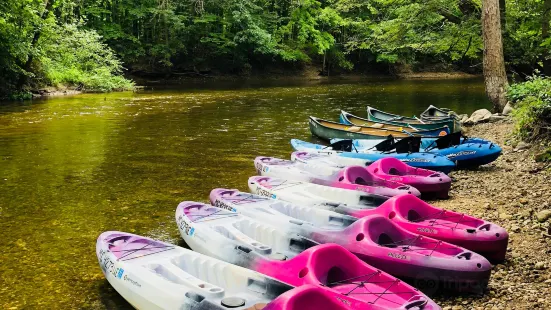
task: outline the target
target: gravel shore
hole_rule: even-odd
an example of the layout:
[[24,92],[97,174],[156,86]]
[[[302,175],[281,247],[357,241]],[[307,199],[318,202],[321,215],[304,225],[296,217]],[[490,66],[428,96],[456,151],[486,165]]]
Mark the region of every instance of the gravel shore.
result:
[[438,207],[466,213],[489,220],[505,228],[510,234],[507,255],[504,263],[493,266],[490,282],[487,290],[482,295],[457,295],[443,294],[432,297],[444,310],[475,309],[551,309],[551,235],[549,219],[551,215],[551,206],[551,167],[534,161],[534,155],[537,151],[537,146],[532,147],[525,145],[515,148],[506,144],[514,125],[509,120],[496,123],[480,124],[467,129],[467,135],[488,139],[500,145],[503,149],[503,155],[495,162],[475,170],[467,170],[452,172],[453,182],[450,199],[431,202]]

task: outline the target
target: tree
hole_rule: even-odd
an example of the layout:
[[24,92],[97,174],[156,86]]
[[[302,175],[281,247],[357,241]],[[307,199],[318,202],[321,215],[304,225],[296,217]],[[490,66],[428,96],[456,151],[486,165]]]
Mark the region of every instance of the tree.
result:
[[482,0],[482,31],[484,47],[483,56],[483,67],[486,93],[496,112],[501,112],[506,104],[506,91],[508,84],[504,63],[500,18],[499,0]]
[[[544,45],[551,46],[550,39],[550,28],[551,6],[551,0],[545,0],[544,3],[542,18],[542,39]],[[551,56],[548,51],[543,54],[543,67],[545,75],[551,76]]]

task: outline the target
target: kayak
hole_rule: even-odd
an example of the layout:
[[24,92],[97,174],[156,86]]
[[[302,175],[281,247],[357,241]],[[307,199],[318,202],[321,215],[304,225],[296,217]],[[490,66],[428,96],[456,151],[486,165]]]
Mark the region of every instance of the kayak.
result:
[[373,204],[361,204],[337,199],[335,194],[328,195],[312,184],[308,187],[298,184],[295,188],[294,182],[273,178],[256,176],[250,178],[248,183],[251,193],[270,198],[283,200],[292,203],[330,211],[359,218],[374,215],[382,215],[394,221],[401,227],[411,232],[449,242],[479,253],[492,261],[500,262],[504,260],[508,242],[508,234],[502,227],[490,222],[461,213],[437,208],[412,195],[402,195],[390,198],[377,206]]
[[[333,310],[369,310],[374,308],[366,304],[355,305],[355,309],[344,302],[338,297],[334,297],[325,293],[325,289],[312,285],[302,285],[291,290],[281,295],[267,305],[263,308],[249,309],[247,310],[285,310],[289,309],[298,310],[318,310],[322,309]],[[378,294],[381,298],[385,298],[386,293],[383,291]],[[424,299],[419,299],[418,306],[422,306]],[[412,307],[416,305],[411,302]]]
[[329,140],[334,138],[347,139],[380,139],[390,135],[399,138],[403,138],[411,136],[432,137],[445,135],[449,133],[449,128],[444,127],[426,131],[408,131],[404,129],[400,131],[381,128],[372,127],[350,126],[310,116],[309,121],[309,127],[312,134],[322,139]]
[[[432,153],[445,156],[450,160],[456,163],[458,169],[462,169],[476,167],[490,163],[496,160],[501,154],[502,150],[498,145],[486,140],[478,138],[461,138],[461,133],[457,132],[437,139],[421,139],[420,147],[419,151]],[[352,148],[361,153],[365,152],[370,153],[377,145],[393,139],[392,138],[377,140],[352,140]],[[332,143],[344,140],[331,140]]]
[[327,146],[312,143],[296,139],[291,139],[291,144],[294,150],[329,155],[333,161],[340,165],[346,166],[355,165],[369,165],[382,158],[391,157],[396,158],[410,166],[448,173],[452,171],[455,167],[455,163],[444,156],[437,154],[428,152],[404,153],[396,153],[398,152],[388,153],[374,149],[360,153],[355,151],[351,146],[348,148],[339,148],[335,145]]
[[[259,272],[294,286],[309,284],[316,285],[328,293],[354,309],[362,304],[369,309],[411,308],[415,305],[424,305],[426,309],[440,309],[431,300],[412,287],[390,275],[367,264],[342,247],[336,244],[313,245],[313,242],[305,243],[303,237],[275,226],[258,221],[227,209],[195,202],[181,202],[176,211],[176,216],[181,235],[188,245],[194,250]],[[194,234],[189,234],[186,225],[194,227]],[[379,298],[382,292],[386,298]]]
[[[367,179],[373,177],[383,186],[393,187],[392,185],[388,186],[382,181],[391,182],[390,184],[400,184],[412,186],[422,194],[442,198],[447,198],[451,185],[451,178],[443,173],[425,169],[417,168],[408,165],[395,158],[390,157],[378,160],[366,167],[357,166],[369,172],[369,176],[362,179]],[[271,158],[262,157],[255,159],[255,166],[260,175],[279,178],[307,181],[309,174],[301,171],[311,171],[312,174],[321,175],[326,178],[334,175],[353,166],[341,166],[330,160],[328,156],[305,152],[293,152],[291,156],[291,160],[294,164],[293,166],[286,164],[287,161],[276,162],[273,167],[268,167],[266,161]],[[323,184],[319,182],[311,182],[314,183]]]
[[355,210],[362,210],[368,207],[373,208],[379,206],[390,197],[380,195],[372,194],[357,190],[345,189],[320,185],[311,183],[283,179],[260,176],[254,176],[249,178],[249,188],[252,193],[271,198],[284,200],[295,203],[305,205],[324,205],[329,202],[332,208],[335,203],[344,208]]
[[418,196],[422,195],[417,189],[411,186],[385,179],[369,172],[364,166],[350,166],[330,174],[323,174],[323,171],[317,171],[315,166],[306,165],[298,161],[285,160],[271,157],[264,157],[260,156],[255,158],[255,167],[260,175],[305,182],[334,187],[361,191],[373,194],[390,197],[403,194],[413,194]]
[[500,262],[504,261],[508,243],[508,234],[505,229],[491,222],[465,214],[435,207],[412,195],[404,195],[391,198],[375,209],[366,209],[356,212],[352,216],[360,217],[379,214],[387,217],[403,228],[416,233],[452,243],[481,254],[492,262]]
[[461,131],[461,126],[460,122],[452,118],[435,121],[424,121],[418,118],[414,117],[407,117],[389,113],[367,106],[367,116],[368,120],[396,126],[402,126],[406,127],[411,125],[416,128],[420,128],[428,130],[438,128],[445,126],[449,128],[451,132],[457,132]]
[[490,273],[491,265],[484,257],[461,247],[426,236],[422,236],[399,227],[396,223],[382,215],[370,215],[357,220],[331,211],[296,205],[230,189],[213,189],[210,195],[211,204],[224,209],[232,209],[236,212],[261,223],[276,226],[282,231],[293,232],[322,244],[329,243],[339,244],[369,264],[398,277],[419,279],[428,274],[437,275],[442,283],[447,281],[476,286],[482,286],[487,283]]
[[[249,309],[267,304],[279,295],[294,288],[287,284],[253,271],[167,243],[128,233],[113,231],[106,231],[97,238],[96,252],[103,274],[116,291],[134,307],[138,309],[204,309],[221,310],[230,308],[235,309]],[[294,309],[292,308],[271,308],[275,309]]]
[[440,198],[448,198],[451,185],[451,178],[443,173],[433,171],[414,167],[408,165],[395,158],[388,157],[390,158],[384,158],[377,161],[365,168],[369,173],[385,180],[406,184],[414,187],[419,190],[422,194],[426,194],[439,197]]

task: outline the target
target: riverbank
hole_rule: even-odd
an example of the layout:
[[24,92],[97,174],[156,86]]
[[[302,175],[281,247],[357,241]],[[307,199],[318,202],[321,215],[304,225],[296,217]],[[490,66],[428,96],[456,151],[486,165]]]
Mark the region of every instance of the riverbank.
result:
[[508,139],[514,125],[510,120],[494,123],[481,124],[467,128],[467,135],[491,140],[503,147],[503,154],[498,160],[491,164],[472,171],[458,171],[451,173],[454,180],[451,192],[451,199],[433,203],[438,207],[471,214],[491,221],[506,228],[510,235],[508,250],[505,263],[494,266],[490,280],[488,291],[481,296],[437,296],[433,298],[445,309],[512,309],[551,308],[551,256],[551,235],[549,222],[541,218],[542,222],[538,221],[538,215],[543,216],[545,210],[551,209],[551,170],[549,166],[535,161],[534,156],[541,150],[536,146],[520,145],[515,148],[508,144]]

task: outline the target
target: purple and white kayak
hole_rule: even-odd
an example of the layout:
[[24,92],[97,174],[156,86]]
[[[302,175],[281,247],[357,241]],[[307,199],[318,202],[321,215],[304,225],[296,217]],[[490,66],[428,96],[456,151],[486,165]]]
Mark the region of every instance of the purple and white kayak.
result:
[[282,231],[292,232],[322,244],[329,243],[339,244],[367,263],[398,277],[421,280],[437,280],[452,285],[459,289],[472,288],[477,290],[486,286],[491,272],[491,265],[484,257],[471,251],[449,243],[407,231],[381,215],[373,215],[359,219],[329,211],[296,205],[234,190],[224,189],[214,189],[210,195],[211,203],[221,209],[232,210],[253,219],[262,224],[270,224],[277,227]]
[[[451,178],[444,173],[420,168],[413,167],[397,159],[389,157],[381,159],[367,165],[367,171],[376,176],[383,179],[409,185],[414,187],[422,193],[443,198],[446,198],[451,185]],[[301,164],[301,167],[307,166],[307,169],[315,171],[320,174],[330,175],[355,164],[344,166],[336,163],[328,156],[305,152],[293,152],[291,156],[291,160]]]
[[335,192],[344,189],[333,189],[329,191],[321,186],[313,184],[307,184],[267,177],[256,176],[249,178],[248,184],[251,192],[273,199],[280,199],[296,204],[328,210],[358,218],[373,215],[381,215],[395,222],[403,228],[411,232],[438,239],[458,245],[481,254],[491,261],[499,262],[504,260],[508,242],[508,234],[505,229],[493,223],[465,214],[435,207],[412,195],[403,195],[390,198],[384,202],[377,204],[360,197],[355,198],[352,193],[341,193]]
[[[97,239],[96,252],[101,269],[108,281],[118,293],[137,309],[209,309],[216,310],[237,309],[245,310],[266,305],[281,294],[287,292],[294,287],[254,271],[230,264],[171,244],[124,232],[109,231],[101,234]],[[303,309],[299,308],[275,307],[274,309]]]
[[190,247],[196,251],[254,270],[294,286],[315,285],[324,289],[326,294],[338,299],[353,309],[414,309],[418,307],[425,309],[440,309],[434,302],[414,288],[382,271],[371,266],[362,261],[341,246],[334,244],[326,244],[320,245],[306,238],[276,226],[260,222],[224,208],[220,208],[196,202],[181,202],[176,211],[176,219],[182,237]]
[[405,194],[413,194],[420,197],[421,193],[417,189],[411,186],[385,179],[369,172],[365,167],[359,166],[350,166],[330,174],[323,174],[323,170],[318,171],[316,166],[310,166],[302,163],[270,157],[257,157],[254,162],[257,170],[261,175],[279,178],[306,182],[333,187],[363,191],[367,193],[390,197]]

